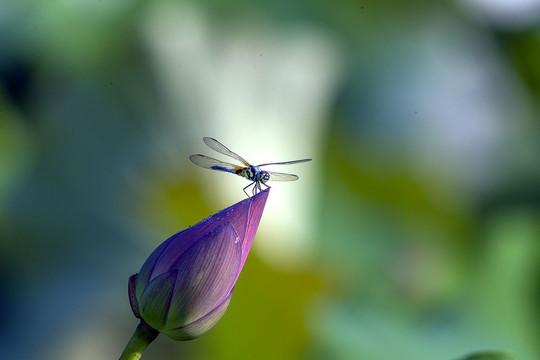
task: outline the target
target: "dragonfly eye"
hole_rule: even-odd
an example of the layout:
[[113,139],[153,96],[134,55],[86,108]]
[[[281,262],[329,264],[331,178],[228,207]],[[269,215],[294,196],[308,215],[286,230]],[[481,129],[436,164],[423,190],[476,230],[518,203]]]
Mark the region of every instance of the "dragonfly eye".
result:
[[260,178],[262,183],[264,183],[268,181],[269,181],[270,177],[271,176],[267,173],[269,172],[262,171],[260,174]]

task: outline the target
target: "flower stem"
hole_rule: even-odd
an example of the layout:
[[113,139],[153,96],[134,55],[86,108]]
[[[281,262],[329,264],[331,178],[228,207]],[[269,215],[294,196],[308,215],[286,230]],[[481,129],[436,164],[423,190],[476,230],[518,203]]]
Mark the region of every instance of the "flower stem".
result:
[[143,321],[141,320],[134,333],[121,356],[119,360],[138,360],[141,356],[144,351],[151,342],[154,341],[159,334],[159,331],[155,330]]

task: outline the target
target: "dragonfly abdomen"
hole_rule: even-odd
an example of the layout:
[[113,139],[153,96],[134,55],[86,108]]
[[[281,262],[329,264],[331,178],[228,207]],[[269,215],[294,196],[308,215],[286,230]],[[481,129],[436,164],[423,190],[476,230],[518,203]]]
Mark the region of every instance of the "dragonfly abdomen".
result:
[[211,169],[216,170],[224,171],[232,173],[238,173],[235,170],[220,166],[212,166]]

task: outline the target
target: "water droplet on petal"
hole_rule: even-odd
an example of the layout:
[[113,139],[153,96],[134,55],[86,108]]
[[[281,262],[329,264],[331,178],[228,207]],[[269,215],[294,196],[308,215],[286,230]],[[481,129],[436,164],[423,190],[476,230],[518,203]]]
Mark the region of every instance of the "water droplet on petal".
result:
[[239,242],[240,241],[238,237],[236,237],[235,240],[234,244],[235,242],[235,244]]

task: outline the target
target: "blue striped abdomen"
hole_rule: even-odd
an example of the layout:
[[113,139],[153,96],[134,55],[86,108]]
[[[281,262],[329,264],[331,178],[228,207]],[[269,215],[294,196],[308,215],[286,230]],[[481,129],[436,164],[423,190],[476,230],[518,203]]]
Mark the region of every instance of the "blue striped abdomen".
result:
[[229,168],[218,166],[212,166],[211,169],[216,170],[224,171],[232,173],[236,173],[235,171]]

